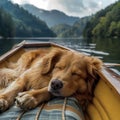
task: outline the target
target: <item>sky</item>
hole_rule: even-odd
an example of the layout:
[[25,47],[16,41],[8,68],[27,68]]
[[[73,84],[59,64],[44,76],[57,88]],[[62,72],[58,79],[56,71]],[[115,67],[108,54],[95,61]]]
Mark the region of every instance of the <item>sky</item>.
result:
[[33,5],[39,8],[47,10],[51,10],[55,9],[63,12],[70,16],[73,16],[82,17],[91,15],[102,9],[103,9],[107,6],[115,2],[116,1],[118,0],[10,0],[13,1],[15,3],[21,4],[25,4],[28,3]]

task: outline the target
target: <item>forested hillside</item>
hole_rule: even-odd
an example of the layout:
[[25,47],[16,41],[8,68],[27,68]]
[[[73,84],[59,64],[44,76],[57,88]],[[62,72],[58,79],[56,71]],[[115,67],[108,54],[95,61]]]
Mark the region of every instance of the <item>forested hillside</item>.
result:
[[27,11],[25,10],[21,7],[20,7],[16,4],[11,3],[9,0],[0,0],[0,7],[10,14],[13,20],[14,20],[15,28],[15,36],[24,37],[34,37],[32,36],[37,37],[52,37],[56,35],[48,28],[48,27],[45,22],[44,22],[31,14]]
[[52,30],[56,33],[58,37],[81,37],[83,35],[83,31],[85,27],[87,22],[91,19],[90,15],[89,17],[86,17],[82,18],[75,22],[72,26],[68,26],[67,24],[63,25],[65,24],[60,25],[62,24],[52,27]]
[[10,36],[8,37],[13,37],[15,34],[15,27],[12,17],[11,18],[10,14],[6,13],[1,7],[0,10],[0,37],[4,37],[3,36],[5,37]]
[[51,29],[56,33],[57,37],[64,37],[63,34],[68,31],[69,31],[69,28],[70,30],[72,26],[71,26],[67,24],[60,24],[53,26]]
[[49,11],[38,8],[33,5],[27,4],[26,4],[22,6],[24,8],[34,15],[38,17],[42,20],[46,22],[49,27],[53,27],[54,25],[63,24],[73,25],[74,23],[75,22],[80,19],[77,17],[75,17],[69,16],[62,12],[57,10],[53,10]]
[[120,0],[119,1],[111,5],[95,14],[92,18],[87,24],[84,31],[84,36],[87,37],[99,37],[104,38],[109,37],[113,37],[115,38],[120,37]]

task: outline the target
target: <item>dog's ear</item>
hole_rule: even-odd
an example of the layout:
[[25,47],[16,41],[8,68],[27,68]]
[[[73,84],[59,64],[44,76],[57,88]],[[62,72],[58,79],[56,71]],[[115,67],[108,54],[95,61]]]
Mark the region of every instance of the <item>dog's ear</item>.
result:
[[88,74],[87,81],[88,91],[91,95],[95,84],[96,83],[98,78],[99,78],[99,75],[98,74],[102,66],[102,61],[100,59],[93,57],[88,57],[87,60],[87,70]]
[[41,74],[44,74],[42,75],[49,73],[54,67],[56,63],[60,58],[63,52],[64,51],[57,49],[53,49],[55,50],[52,50],[49,54],[45,56],[42,62],[42,65],[41,66],[42,68],[41,71],[42,69]]

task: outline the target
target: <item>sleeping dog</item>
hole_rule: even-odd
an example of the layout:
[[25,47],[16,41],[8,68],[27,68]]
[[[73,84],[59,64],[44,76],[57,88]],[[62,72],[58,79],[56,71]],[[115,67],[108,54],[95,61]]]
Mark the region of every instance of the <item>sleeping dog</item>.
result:
[[0,86],[5,87],[4,90],[1,90],[0,97],[0,111],[2,112],[9,108],[16,100],[17,107],[18,106],[23,109],[28,110],[34,108],[39,104],[45,101],[47,101],[51,99],[51,97],[58,96],[66,97],[69,96],[74,96],[80,101],[86,100],[91,98],[93,87],[96,79],[97,79],[102,63],[100,60],[94,57],[90,57],[74,51],[65,50],[58,48],[53,48],[49,50],[33,50],[26,52],[20,57],[16,63],[9,63],[9,67],[7,68],[1,68],[0,71]]

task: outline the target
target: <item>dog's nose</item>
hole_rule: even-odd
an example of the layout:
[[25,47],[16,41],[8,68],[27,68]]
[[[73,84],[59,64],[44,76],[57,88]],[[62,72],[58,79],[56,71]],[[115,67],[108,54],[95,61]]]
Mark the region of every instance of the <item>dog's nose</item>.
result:
[[58,90],[62,88],[63,86],[63,85],[62,81],[56,79],[52,81],[51,84],[51,88],[54,90]]

